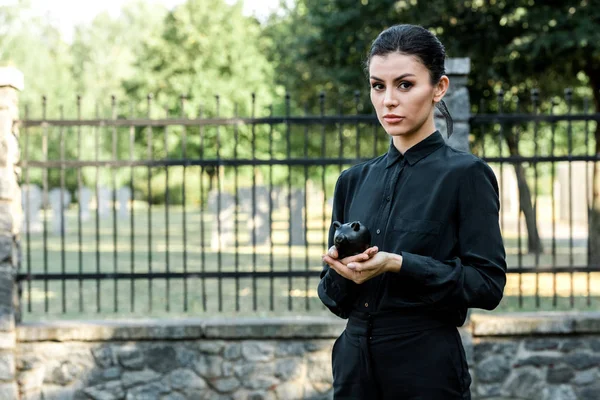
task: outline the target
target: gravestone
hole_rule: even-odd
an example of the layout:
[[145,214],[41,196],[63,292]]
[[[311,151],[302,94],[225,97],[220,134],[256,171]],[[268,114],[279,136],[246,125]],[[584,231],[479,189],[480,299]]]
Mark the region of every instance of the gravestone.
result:
[[88,221],[90,218],[90,202],[92,197],[92,193],[90,189],[86,187],[82,187],[79,191],[79,198],[80,216],[82,221]]
[[53,220],[53,232],[56,234],[66,234],[67,230],[66,223],[66,217],[64,214],[65,210],[67,210],[71,200],[71,196],[68,190],[65,189],[63,190],[59,188],[53,188],[49,193],[49,198],[52,210]]
[[111,200],[111,190],[101,185],[98,190],[97,197],[96,202],[97,200],[98,213],[100,217],[104,217],[108,216],[109,212],[109,208]]
[[211,231],[211,248],[214,250],[223,250],[235,243],[234,225],[235,209],[235,198],[230,194],[213,190],[208,194],[208,208],[209,212],[212,216]]
[[130,187],[125,186],[117,189],[117,199],[119,206],[119,214],[118,212],[120,218],[128,218],[129,214],[129,210],[128,206],[131,198],[131,191]]
[[[256,186],[254,196],[251,187],[240,188],[238,191],[239,204],[242,212],[247,214],[248,242],[249,246],[253,244],[253,235],[255,235],[257,245],[268,245],[271,237],[269,219],[269,200],[270,194],[268,188],[264,186]],[[255,206],[253,206],[255,199],[256,201]]]
[[305,208],[305,195],[303,190],[296,189],[292,191],[291,200],[291,207],[289,211],[290,233],[291,233],[290,242],[293,245],[303,245],[306,243],[305,236],[304,210]]
[[29,228],[29,232],[42,232],[42,225],[40,220],[39,213],[43,203],[43,194],[40,188],[34,184],[30,185],[24,185],[21,187],[22,193],[21,201],[24,212],[22,231],[26,233]]

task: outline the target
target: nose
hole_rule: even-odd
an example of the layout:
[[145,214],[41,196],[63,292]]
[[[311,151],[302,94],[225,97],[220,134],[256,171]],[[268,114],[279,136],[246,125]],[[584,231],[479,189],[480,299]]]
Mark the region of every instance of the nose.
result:
[[394,95],[393,90],[389,89],[387,89],[385,93],[384,100],[384,106],[388,108],[394,108],[398,105],[398,101]]

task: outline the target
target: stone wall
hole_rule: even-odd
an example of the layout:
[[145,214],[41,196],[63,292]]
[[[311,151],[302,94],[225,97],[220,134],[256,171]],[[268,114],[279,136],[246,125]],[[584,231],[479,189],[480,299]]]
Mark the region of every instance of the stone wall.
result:
[[473,314],[471,320],[471,329],[473,345],[473,366],[472,373],[477,380],[471,391],[476,399],[520,399],[543,400],[600,400],[600,313],[522,313],[524,314],[502,316]]
[[[16,361],[21,399],[138,399],[142,400],[217,399],[289,400],[300,399],[332,399],[331,382],[331,350],[334,340],[343,329],[345,321],[331,318],[243,319],[195,320],[121,322],[21,324],[17,329]],[[469,325],[460,329],[473,379],[472,391],[474,399],[600,400],[600,314],[546,313],[502,315],[473,314]]]
[[15,382],[15,363],[14,358],[15,336],[15,321],[18,317],[18,294],[15,284],[15,276],[19,266],[19,231],[21,223],[21,201],[18,180],[20,172],[17,164],[19,159],[18,128],[16,122],[18,118],[18,90],[23,90],[23,76],[17,69],[0,67],[0,399],[8,400],[17,398],[17,388]]

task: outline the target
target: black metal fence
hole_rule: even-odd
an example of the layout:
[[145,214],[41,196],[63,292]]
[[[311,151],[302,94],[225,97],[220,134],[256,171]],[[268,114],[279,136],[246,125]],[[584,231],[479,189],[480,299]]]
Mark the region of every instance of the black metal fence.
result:
[[[62,109],[55,120],[48,117],[45,99],[40,117],[32,118],[26,109],[21,138],[24,221],[22,230],[21,297],[24,318],[61,317],[76,318],[98,313],[114,316],[178,314],[277,313],[325,312],[315,293],[330,220],[330,205],[334,183],[343,168],[386,152],[389,142],[374,116],[336,106],[334,112],[326,112],[326,98],[321,95],[317,110],[296,111],[287,96],[279,114],[271,106],[259,107],[253,97],[248,116],[221,117],[218,97],[211,111],[200,110],[192,118],[183,98],[176,118],[165,111],[162,118],[153,117],[150,97],[147,118],[133,118],[120,113],[114,98],[108,116],[82,120],[81,102],[76,103],[75,118],[65,118]],[[570,97],[548,108],[547,113],[534,95],[525,113],[521,105],[496,101],[488,113],[484,104],[472,119],[473,151],[491,164],[498,174],[503,200],[501,220],[511,274],[503,306],[507,309],[597,307],[599,267],[591,264],[587,212],[591,204],[591,166],[597,161],[593,131],[600,116],[583,107],[576,114]],[[581,188],[584,204],[575,200]],[[567,107],[560,115],[555,113],[559,107]]]

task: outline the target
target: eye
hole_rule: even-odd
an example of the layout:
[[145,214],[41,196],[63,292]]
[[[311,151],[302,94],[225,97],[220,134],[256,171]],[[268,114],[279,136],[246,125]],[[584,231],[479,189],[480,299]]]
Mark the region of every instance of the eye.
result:
[[379,90],[383,90],[384,88],[383,84],[382,84],[378,82],[375,82],[371,84],[371,86],[374,90],[379,91]]
[[400,89],[407,90],[414,85],[412,83],[407,81],[403,81],[398,86]]

